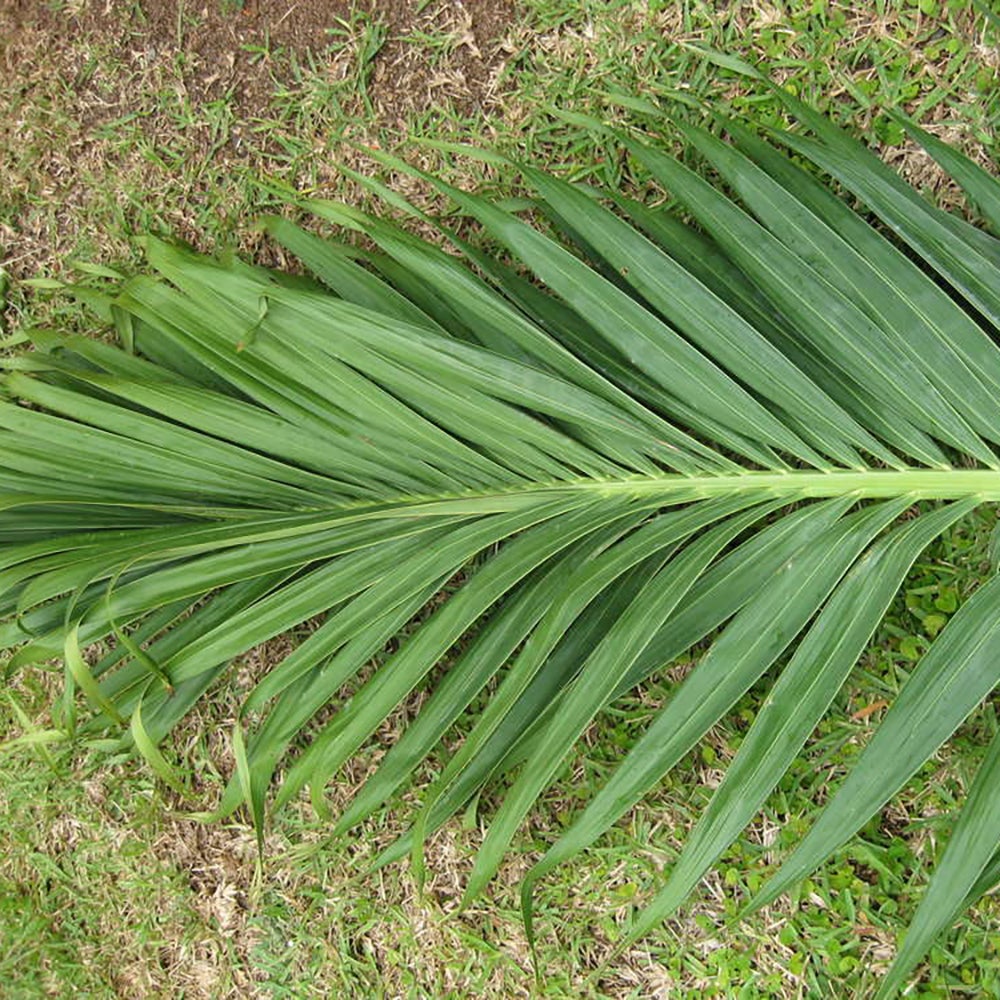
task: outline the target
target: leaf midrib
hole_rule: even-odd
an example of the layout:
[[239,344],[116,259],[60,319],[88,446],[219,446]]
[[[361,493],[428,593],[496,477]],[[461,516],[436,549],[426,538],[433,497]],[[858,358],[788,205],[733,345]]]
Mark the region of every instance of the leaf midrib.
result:
[[949,500],[976,496],[984,502],[1000,501],[1000,471],[981,469],[924,469],[880,470],[840,470],[821,472],[811,470],[767,471],[750,471],[733,474],[634,476],[619,478],[590,478],[519,485],[487,491],[475,490],[446,495],[400,498],[404,502],[428,513],[439,506],[535,494],[579,492],[608,497],[633,495],[647,499],[661,493],[667,502],[695,500],[754,491],[764,496],[798,498],[827,498],[854,495],[859,499],[875,499],[910,495],[916,500]]

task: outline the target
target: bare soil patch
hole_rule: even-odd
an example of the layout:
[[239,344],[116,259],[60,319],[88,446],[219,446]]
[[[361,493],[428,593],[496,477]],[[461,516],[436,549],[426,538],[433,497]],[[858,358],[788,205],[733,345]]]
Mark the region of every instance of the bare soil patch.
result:
[[448,72],[455,82],[455,97],[471,109],[481,99],[499,55],[497,44],[513,20],[514,0],[450,0],[427,4],[404,0],[136,0],[76,0],[59,8],[37,0],[0,0],[0,63],[10,78],[31,78],[33,66],[81,40],[98,41],[124,61],[141,66],[160,60],[174,61],[192,100],[200,103],[232,96],[243,115],[251,117],[264,111],[276,84],[302,63],[318,64],[362,16],[378,28],[371,57],[371,95],[386,107],[397,101],[409,108],[433,72],[425,56],[404,39],[415,30],[430,29],[452,39],[446,43]]

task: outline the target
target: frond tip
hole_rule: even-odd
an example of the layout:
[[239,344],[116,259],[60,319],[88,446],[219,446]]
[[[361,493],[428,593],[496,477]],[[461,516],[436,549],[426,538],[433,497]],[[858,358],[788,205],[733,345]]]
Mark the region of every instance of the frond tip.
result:
[[[769,685],[763,706],[668,879],[626,938],[641,936],[676,910],[764,803],[827,711],[922,550],[980,504],[1000,500],[1000,240],[930,205],[854,140],[785,94],[805,128],[767,143],[740,124],[719,119],[727,138],[685,125],[684,137],[728,185],[729,197],[650,141],[622,140],[693,220],[520,166],[564,242],[493,203],[427,178],[517,258],[532,278],[440,227],[463,259],[353,209],[348,220],[376,249],[361,251],[272,218],[268,232],[312,270],[315,280],[207,259],[149,238],[151,274],[120,282],[102,302],[124,345],[38,331],[29,351],[8,359],[0,412],[0,649],[13,650],[11,670],[59,656],[93,711],[77,731],[115,733],[187,796],[158,748],[175,725],[223,679],[233,658],[309,620],[317,627],[255,680],[234,737],[239,764],[213,816],[247,805],[260,835],[267,812],[311,787],[314,797],[439,663],[447,664],[418,713],[336,823],[344,833],[390,799],[490,685],[495,688],[426,794],[412,831],[383,854],[380,865],[412,852],[491,781],[511,782],[487,829],[467,890],[472,896],[487,886],[520,825],[591,721],[618,697],[714,634],[706,652],[582,813],[529,872],[521,899],[533,935],[532,885],[593,842],[654,787],[754,685]],[[997,685],[1000,584],[992,580],[965,602],[921,661],[817,823],[751,906],[772,899],[815,868],[874,816]],[[900,987],[936,936],[997,880],[998,757],[995,740],[883,992]],[[914,130],[993,224],[1000,215],[1000,184],[941,143]],[[873,227],[781,145],[833,177],[879,220]],[[352,680],[356,692],[330,716],[331,701]],[[312,201],[316,213],[344,221],[344,211]],[[101,656],[89,664],[80,647],[101,643]]]

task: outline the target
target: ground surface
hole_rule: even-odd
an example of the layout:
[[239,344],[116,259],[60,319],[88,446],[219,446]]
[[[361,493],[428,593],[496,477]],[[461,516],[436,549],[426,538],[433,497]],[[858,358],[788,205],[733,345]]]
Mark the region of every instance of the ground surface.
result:
[[[428,850],[433,879],[420,900],[404,867],[363,880],[364,864],[402,828],[395,812],[377,815],[348,843],[328,843],[324,825],[304,807],[274,825],[265,872],[255,872],[252,836],[244,826],[204,827],[194,822],[133,762],[96,770],[88,759],[0,749],[0,992],[5,997],[518,997],[865,997],[893,950],[895,928],[913,909],[922,880],[918,870],[939,853],[950,807],[961,795],[997,722],[990,708],[964,729],[886,813],[789,900],[736,927],[727,926],[746,895],[801,833],[941,619],[991,571],[985,552],[995,517],[984,511],[959,526],[926,554],[806,757],[787,777],[762,816],[680,918],[606,968],[600,968],[619,929],[657,880],[722,773],[755,709],[755,698],[579,864],[552,877],[540,892],[542,985],[530,973],[513,887],[537,849],[552,839],[666,694],[668,680],[651,684],[601,719],[560,781],[542,802],[489,900],[459,916],[455,904],[478,837],[475,818],[448,827]],[[615,95],[668,101],[669,91],[722,95],[762,121],[779,115],[773,98],[746,91],[686,53],[679,43],[701,41],[765,63],[790,87],[865,131],[886,158],[947,204],[955,195],[884,114],[896,103],[988,165],[1000,111],[998,33],[967,4],[927,0],[736,2],[608,0],[381,0],[352,4],[345,0],[0,0],[0,262],[11,279],[68,277],[75,260],[135,264],[134,234],[169,231],[207,250],[233,245],[268,262],[283,262],[251,226],[259,211],[280,209],[281,186],[356,201],[366,196],[336,168],[367,163],[356,143],[396,149],[464,184],[504,187],[509,181],[415,144],[424,137],[487,143],[545,162],[573,177],[592,176],[654,195],[606,141],[551,115],[560,108],[623,121],[643,117]],[[987,899],[932,954],[913,996],[999,996],[1000,910]],[[167,751],[209,795],[231,763],[228,738],[237,703],[235,694],[191,722]],[[90,327],[77,306],[14,281],[3,318],[7,327],[30,321]],[[0,735],[42,720],[49,679],[24,676],[0,700]],[[381,752],[374,745],[330,791],[332,809],[345,800]]]

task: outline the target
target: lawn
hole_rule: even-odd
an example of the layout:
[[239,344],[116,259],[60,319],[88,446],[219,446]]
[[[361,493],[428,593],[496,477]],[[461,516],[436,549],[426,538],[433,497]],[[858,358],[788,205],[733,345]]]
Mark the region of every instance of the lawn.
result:
[[[605,965],[616,937],[676,855],[760,705],[755,692],[659,789],[575,864],[552,874],[538,890],[540,981],[534,980],[517,906],[517,882],[648,722],[686,662],[632,693],[599,718],[535,813],[486,898],[458,914],[458,900],[492,802],[480,801],[427,845],[428,881],[420,896],[405,864],[366,877],[366,864],[395,837],[441,761],[432,760],[396,803],[341,841],[304,800],[273,820],[260,867],[252,831],[243,821],[206,827],[142,765],[30,742],[59,687],[57,673],[19,673],[0,701],[0,773],[0,991],[6,997],[659,997],[866,997],[884,968],[950,828],[950,818],[997,727],[995,707],[986,704],[883,814],[788,898],[735,925],[742,904],[802,834],[924,649],[967,595],[996,570],[995,511],[983,509],[956,525],[919,560],[883,626],[802,758],[679,918]],[[0,5],[0,95],[0,254],[4,333],[31,323],[98,331],[79,303],[57,291],[61,282],[94,276],[95,266],[136,267],[141,233],[173,234],[205,250],[233,249],[273,265],[286,261],[254,224],[263,212],[286,211],[282,190],[368,204],[371,197],[349,170],[376,173],[423,207],[442,208],[432,193],[371,163],[363,147],[390,150],[461,185],[517,195],[517,178],[421,143],[426,139],[479,143],[547,165],[571,179],[597,178],[655,201],[659,192],[609,141],[572,118],[574,112],[671,133],[669,116],[697,116],[696,100],[713,96],[764,124],[781,119],[778,101],[691,54],[699,42],[763,64],[782,84],[863,133],[906,177],[944,205],[956,204],[955,192],[886,112],[897,106],[992,169],[1000,116],[1000,25],[965,2],[886,0],[873,3],[592,0],[343,1],[229,0],[12,2]],[[1000,996],[1000,904],[988,896],[936,947],[921,971],[913,996]],[[279,640],[234,664],[228,693],[181,728],[163,752],[208,804],[235,766],[229,736],[244,692]],[[326,791],[335,814],[391,744],[415,703],[404,707]]]

